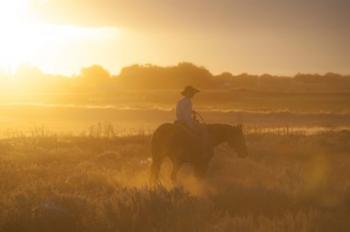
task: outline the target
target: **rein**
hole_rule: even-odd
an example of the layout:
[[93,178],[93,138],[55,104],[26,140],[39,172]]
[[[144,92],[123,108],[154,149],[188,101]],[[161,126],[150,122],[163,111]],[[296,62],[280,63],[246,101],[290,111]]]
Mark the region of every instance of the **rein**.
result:
[[207,124],[206,120],[204,119],[202,115],[198,112],[194,111],[194,114],[196,118],[198,116],[199,119],[203,124]]

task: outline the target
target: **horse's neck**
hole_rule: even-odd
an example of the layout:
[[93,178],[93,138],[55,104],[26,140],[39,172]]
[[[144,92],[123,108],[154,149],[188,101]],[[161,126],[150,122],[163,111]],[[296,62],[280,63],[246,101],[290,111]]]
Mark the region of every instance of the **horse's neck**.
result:
[[227,141],[227,125],[221,124],[208,124],[207,126],[209,135],[211,140],[211,142],[214,147],[219,145]]

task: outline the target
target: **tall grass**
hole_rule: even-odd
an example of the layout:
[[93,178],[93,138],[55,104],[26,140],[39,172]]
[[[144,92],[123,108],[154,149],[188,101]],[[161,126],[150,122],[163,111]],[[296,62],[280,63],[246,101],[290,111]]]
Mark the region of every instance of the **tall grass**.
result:
[[168,182],[167,174],[171,165],[166,162],[161,171],[163,186],[149,187],[148,182],[150,159],[150,137],[144,134],[122,137],[101,131],[77,136],[69,135],[61,136],[50,133],[42,132],[0,140],[0,231],[141,231],[291,231],[350,231],[348,219],[350,215],[350,156],[349,132],[326,132],[315,135],[266,133],[248,133],[247,138],[250,155],[245,159],[239,159],[226,145],[218,148],[209,168],[207,176],[203,181],[193,178],[190,166],[184,166],[180,171],[178,184],[174,186]]

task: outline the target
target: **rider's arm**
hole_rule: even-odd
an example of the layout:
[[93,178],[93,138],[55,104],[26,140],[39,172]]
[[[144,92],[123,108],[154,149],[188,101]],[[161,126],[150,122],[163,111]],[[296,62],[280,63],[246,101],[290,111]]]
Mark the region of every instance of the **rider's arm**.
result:
[[194,124],[193,123],[193,116],[192,103],[189,99],[189,101],[185,101],[187,102],[184,104],[183,112],[184,120],[190,125]]

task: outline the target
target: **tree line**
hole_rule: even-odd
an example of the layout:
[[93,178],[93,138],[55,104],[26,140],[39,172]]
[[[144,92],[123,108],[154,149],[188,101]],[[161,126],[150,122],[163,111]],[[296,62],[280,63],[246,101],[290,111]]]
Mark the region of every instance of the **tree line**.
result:
[[291,77],[266,74],[260,75],[253,75],[245,73],[236,75],[226,72],[216,75],[212,74],[209,70],[204,67],[187,62],[183,62],[174,66],[164,67],[149,64],[143,65],[135,65],[124,67],[118,75],[113,75],[106,69],[99,65],[93,65],[89,67],[82,68],[78,75],[68,76],[49,75],[42,72],[37,68],[29,66],[23,66],[19,67],[15,74],[11,75],[4,73],[0,74],[0,88],[4,91],[13,88],[20,88],[24,90],[55,92],[98,92],[102,91],[113,92],[117,90],[159,90],[180,89],[187,85],[192,85],[202,89],[223,90],[258,91],[279,92],[350,92],[350,75],[342,75],[330,72],[325,74],[307,74],[299,73]]

